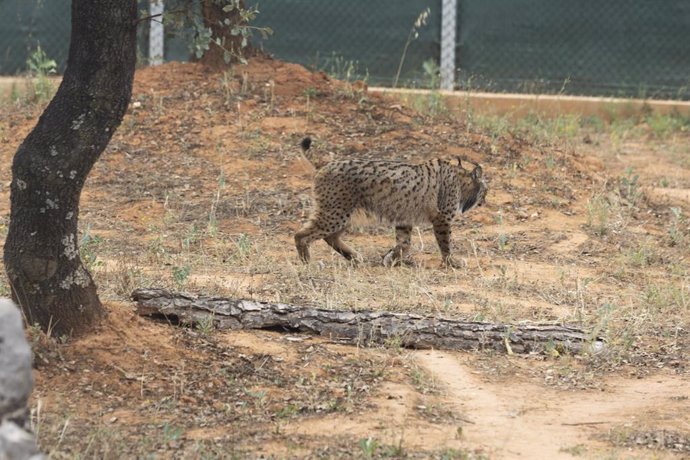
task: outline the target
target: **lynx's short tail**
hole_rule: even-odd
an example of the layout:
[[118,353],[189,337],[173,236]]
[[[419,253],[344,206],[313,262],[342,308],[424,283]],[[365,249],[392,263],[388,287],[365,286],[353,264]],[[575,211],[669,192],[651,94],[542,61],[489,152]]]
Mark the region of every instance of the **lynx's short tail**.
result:
[[330,158],[321,158],[315,154],[313,150],[311,150],[312,143],[312,139],[309,137],[304,137],[300,143],[301,148],[304,156],[315,169],[318,170],[328,162],[333,159],[331,153]]
[[301,142],[300,144],[303,151],[304,152],[306,153],[310,148],[311,147],[312,141],[310,137],[305,137]]

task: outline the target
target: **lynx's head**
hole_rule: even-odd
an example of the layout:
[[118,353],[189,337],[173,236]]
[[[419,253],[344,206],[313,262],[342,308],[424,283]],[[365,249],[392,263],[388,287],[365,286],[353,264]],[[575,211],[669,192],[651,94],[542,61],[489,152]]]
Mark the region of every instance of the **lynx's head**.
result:
[[480,165],[472,162],[474,168],[470,171],[463,168],[461,163],[461,159],[458,157],[458,165],[460,170],[459,175],[459,179],[461,182],[461,196],[459,206],[460,211],[464,213],[476,206],[483,206],[488,188],[483,175],[483,171]]

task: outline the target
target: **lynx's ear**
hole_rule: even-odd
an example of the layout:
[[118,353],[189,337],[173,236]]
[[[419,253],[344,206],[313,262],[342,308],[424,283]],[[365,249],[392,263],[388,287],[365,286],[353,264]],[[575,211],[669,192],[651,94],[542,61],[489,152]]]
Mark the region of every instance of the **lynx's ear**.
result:
[[477,164],[471,173],[472,178],[476,180],[481,178],[483,174],[483,171],[481,166]]

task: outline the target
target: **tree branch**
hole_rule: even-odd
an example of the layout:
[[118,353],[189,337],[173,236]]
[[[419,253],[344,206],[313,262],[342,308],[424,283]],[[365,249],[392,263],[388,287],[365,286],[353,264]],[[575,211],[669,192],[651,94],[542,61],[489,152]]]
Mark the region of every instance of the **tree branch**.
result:
[[187,294],[176,293],[163,289],[151,288],[135,290],[132,294],[139,315],[165,318],[181,324],[212,324],[218,329],[265,329],[309,333],[326,337],[337,342],[360,345],[393,344],[408,348],[423,349],[433,348],[456,350],[492,349],[512,353],[524,353],[553,351],[576,353],[588,350],[599,351],[605,346],[602,338],[593,337],[579,328],[556,325],[532,325],[526,324],[512,325],[472,322],[399,313],[364,311],[342,311],[298,306],[289,304],[211,297],[198,297]]

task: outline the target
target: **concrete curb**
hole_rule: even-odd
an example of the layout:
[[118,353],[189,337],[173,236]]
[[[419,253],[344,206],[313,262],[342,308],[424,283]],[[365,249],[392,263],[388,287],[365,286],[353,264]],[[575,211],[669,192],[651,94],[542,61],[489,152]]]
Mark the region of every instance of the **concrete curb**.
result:
[[553,118],[564,114],[577,114],[583,116],[597,116],[607,120],[617,117],[631,116],[649,112],[665,115],[675,113],[685,116],[690,116],[690,101],[611,98],[557,95],[510,94],[440,90],[436,91],[420,89],[398,89],[379,87],[369,87],[368,92],[387,95],[409,101],[413,98],[426,97],[433,93],[442,96],[450,108],[465,112],[470,110],[487,115],[502,115],[517,119],[533,113]]

